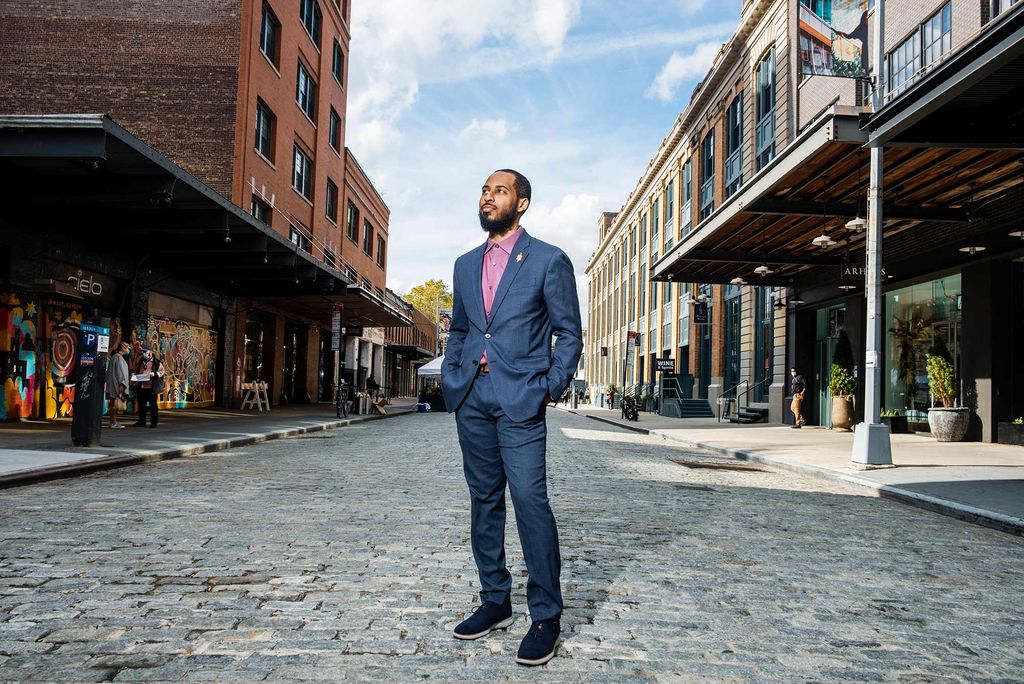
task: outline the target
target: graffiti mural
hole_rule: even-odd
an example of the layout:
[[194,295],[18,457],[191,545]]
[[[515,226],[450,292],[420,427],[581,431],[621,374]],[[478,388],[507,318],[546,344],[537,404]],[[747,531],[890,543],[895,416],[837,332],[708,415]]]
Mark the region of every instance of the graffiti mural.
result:
[[49,419],[71,416],[75,392],[75,374],[78,357],[79,326],[82,322],[82,313],[79,304],[56,302],[50,302],[45,310],[44,332],[47,343],[44,349],[46,356],[44,365],[46,371],[44,380],[46,384],[43,411],[42,415]]
[[18,419],[35,417],[37,384],[36,359],[38,309],[34,301],[24,300],[16,294],[0,293],[0,376],[2,380],[3,394],[0,398],[0,420]]
[[149,348],[157,351],[164,363],[167,375],[164,391],[159,397],[159,407],[164,408],[183,408],[213,406],[216,396],[216,371],[217,333],[205,327],[187,322],[150,317],[144,325],[136,326],[133,335],[133,342],[141,342]]

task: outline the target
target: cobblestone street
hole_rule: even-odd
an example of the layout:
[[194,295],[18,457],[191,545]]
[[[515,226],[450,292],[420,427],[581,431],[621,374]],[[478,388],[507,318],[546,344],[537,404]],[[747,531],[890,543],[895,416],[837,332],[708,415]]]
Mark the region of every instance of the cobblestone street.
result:
[[451,629],[476,603],[477,582],[468,539],[468,501],[452,416],[417,414],[210,455],[129,468],[0,492],[0,680],[101,681],[420,679],[567,681],[1020,681],[1024,674],[1024,542],[1019,538],[863,494],[859,489],[703,454],[558,411],[549,412],[549,490],[560,527],[566,607],[560,655],[545,668],[526,670],[512,661],[527,626],[524,567],[512,519],[507,534],[517,620],[511,629],[474,642],[452,640]]

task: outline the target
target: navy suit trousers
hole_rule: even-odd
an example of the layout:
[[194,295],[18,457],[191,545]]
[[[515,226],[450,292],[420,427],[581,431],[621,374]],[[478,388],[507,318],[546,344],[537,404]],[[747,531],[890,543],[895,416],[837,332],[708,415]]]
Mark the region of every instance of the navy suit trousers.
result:
[[531,617],[535,621],[557,618],[561,613],[563,604],[560,586],[560,555],[556,523],[548,501],[546,481],[546,436],[545,407],[538,407],[537,415],[524,421],[513,421],[502,410],[488,374],[478,374],[465,401],[456,413],[456,418],[466,480],[471,494],[471,539],[473,552],[480,576],[482,601],[501,603],[510,596],[512,581],[505,560],[505,537],[506,515],[505,489],[508,485],[515,511],[518,530],[528,572],[527,596]]

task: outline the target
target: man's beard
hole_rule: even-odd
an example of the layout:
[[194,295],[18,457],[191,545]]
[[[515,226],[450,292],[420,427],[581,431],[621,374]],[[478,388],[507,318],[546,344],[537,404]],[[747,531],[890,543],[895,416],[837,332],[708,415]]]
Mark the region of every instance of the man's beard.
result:
[[503,233],[509,230],[515,222],[516,218],[516,213],[514,208],[510,208],[506,213],[497,215],[493,218],[486,217],[481,210],[478,214],[481,227],[483,231],[491,233]]

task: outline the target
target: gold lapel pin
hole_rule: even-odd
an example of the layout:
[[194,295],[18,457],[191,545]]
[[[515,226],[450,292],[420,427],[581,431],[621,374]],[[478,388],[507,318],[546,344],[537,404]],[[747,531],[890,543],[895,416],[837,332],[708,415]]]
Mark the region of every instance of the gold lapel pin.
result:
[[523,257],[523,253],[521,252],[517,255],[516,259],[517,263],[522,261]]

